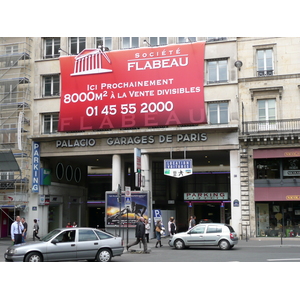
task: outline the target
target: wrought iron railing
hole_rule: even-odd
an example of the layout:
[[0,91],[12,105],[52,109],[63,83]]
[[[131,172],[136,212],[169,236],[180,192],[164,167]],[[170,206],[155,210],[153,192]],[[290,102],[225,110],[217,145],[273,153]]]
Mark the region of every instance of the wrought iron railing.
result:
[[270,76],[274,75],[274,70],[258,70],[257,72],[257,76],[261,77],[262,76]]
[[267,121],[255,121],[243,122],[242,125],[242,134],[244,135],[264,133],[300,133],[300,118],[296,119],[281,120]]

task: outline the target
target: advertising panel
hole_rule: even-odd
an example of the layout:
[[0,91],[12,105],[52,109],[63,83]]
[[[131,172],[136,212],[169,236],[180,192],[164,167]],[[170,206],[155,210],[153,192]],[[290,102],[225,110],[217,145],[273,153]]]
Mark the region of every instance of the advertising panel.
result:
[[139,217],[144,217],[142,218],[149,219],[148,208],[148,192],[131,192],[131,200],[129,206],[128,199],[126,200],[125,193],[122,193],[121,198],[121,211],[120,208],[120,204],[117,198],[117,192],[106,192],[106,226],[110,227],[111,226],[118,226],[121,219],[121,226],[127,226],[127,214],[128,216],[128,227],[134,227]]
[[60,58],[61,76],[61,101],[58,131],[79,131],[120,128],[161,126],[206,123],[203,86],[204,76],[204,57],[205,41],[188,44],[172,45],[105,52],[100,49],[86,49],[76,56],[65,56]]

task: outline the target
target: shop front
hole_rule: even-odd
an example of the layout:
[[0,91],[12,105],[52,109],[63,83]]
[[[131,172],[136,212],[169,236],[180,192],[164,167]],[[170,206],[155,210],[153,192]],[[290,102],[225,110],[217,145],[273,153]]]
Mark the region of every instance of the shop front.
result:
[[256,235],[264,237],[271,236],[275,236],[296,237],[300,236],[300,148],[285,148],[283,149],[272,149],[254,150],[255,182],[254,194],[256,222]]

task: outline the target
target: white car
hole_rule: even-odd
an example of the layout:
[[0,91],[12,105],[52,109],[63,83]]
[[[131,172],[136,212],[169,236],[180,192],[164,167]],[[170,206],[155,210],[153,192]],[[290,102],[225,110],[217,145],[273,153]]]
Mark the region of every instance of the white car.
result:
[[225,250],[233,248],[238,242],[238,237],[234,230],[230,225],[218,223],[202,223],[195,226],[186,232],[178,233],[172,236],[172,238],[169,242],[169,245],[178,249],[182,249],[186,247],[199,246],[219,246],[220,249]]
[[52,231],[38,242],[31,242],[10,246],[6,251],[4,255],[6,261],[33,262],[51,261],[84,260],[106,262],[110,261],[113,256],[121,256],[124,250],[123,241],[122,237],[116,237],[106,232],[97,229],[84,227],[79,227],[77,228],[59,228]]

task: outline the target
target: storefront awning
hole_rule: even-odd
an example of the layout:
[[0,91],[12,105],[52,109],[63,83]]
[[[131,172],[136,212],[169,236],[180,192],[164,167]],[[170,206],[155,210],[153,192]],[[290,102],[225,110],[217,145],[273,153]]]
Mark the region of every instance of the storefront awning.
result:
[[0,153],[0,172],[12,172],[17,171],[21,172],[20,168],[11,150],[1,150]]

